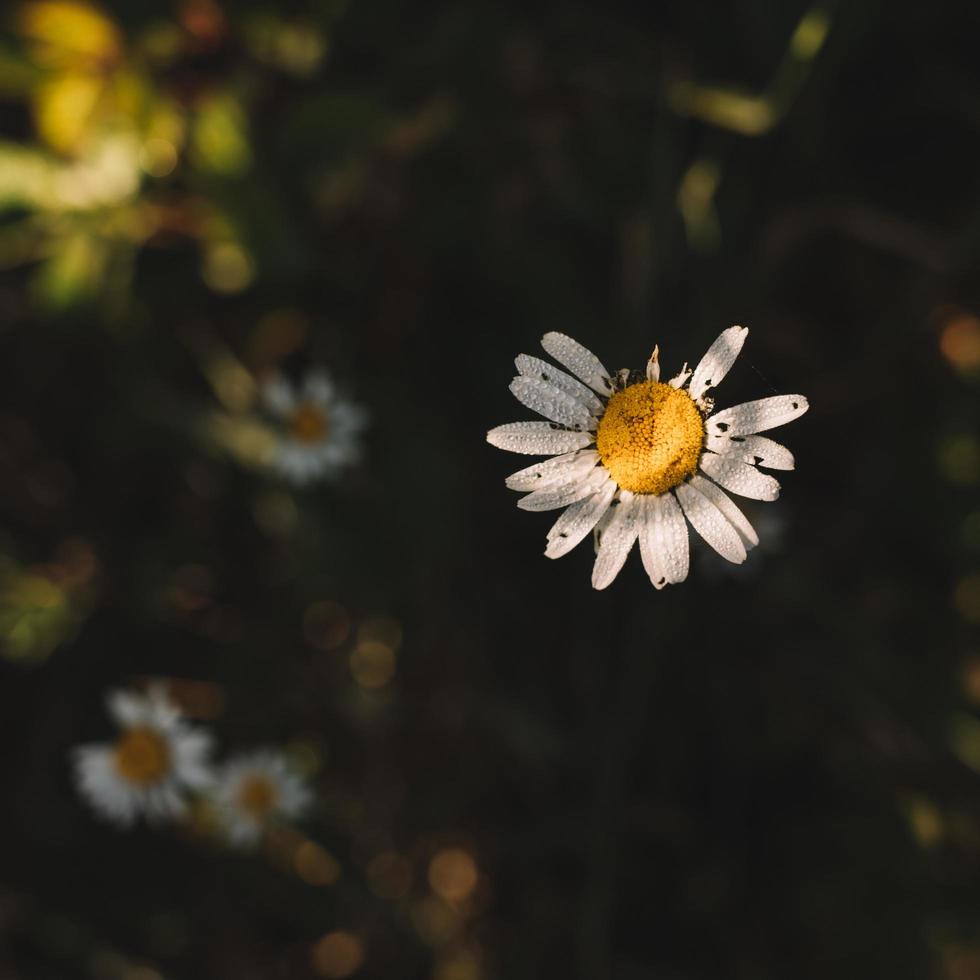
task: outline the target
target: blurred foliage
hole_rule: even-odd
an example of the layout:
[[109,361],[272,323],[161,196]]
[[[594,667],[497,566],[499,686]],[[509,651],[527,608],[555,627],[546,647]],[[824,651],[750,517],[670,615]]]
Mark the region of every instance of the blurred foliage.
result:
[[49,563],[25,568],[8,556],[0,554],[0,654],[14,661],[39,661],[51,654],[57,647],[73,638],[93,605],[98,564],[89,546],[84,541],[74,540],[62,544],[55,560]]
[[[363,977],[390,980],[808,978],[980,978],[980,428],[980,217],[978,15],[976,4],[697,2],[633,5],[180,0],[171,5],[30,0],[4,7],[0,51],[0,374],[0,644],[4,730],[0,975],[13,978]],[[539,555],[546,524],[518,514],[501,483],[514,464],[483,445],[487,427],[524,414],[507,395],[511,359],[552,328],[577,336],[613,367],[642,365],[655,341],[670,372],[735,321],[752,327],[745,356],[719,392],[720,405],[785,390],[807,393],[813,409],[788,439],[799,464],[778,504],[745,507],[764,544],[734,571],[696,547],[690,582],[655,596],[631,561],[608,594],[589,591],[586,548],[555,564]],[[206,809],[172,832],[120,834],[96,823],[75,793],[66,761],[71,746],[106,737],[103,692],[146,677],[171,677],[174,697],[230,749],[279,743],[317,789],[317,812],[249,857],[215,846]],[[295,490],[264,467],[276,436],[257,411],[259,385],[275,370],[295,377],[321,363],[372,411],[366,459],[334,484]]]

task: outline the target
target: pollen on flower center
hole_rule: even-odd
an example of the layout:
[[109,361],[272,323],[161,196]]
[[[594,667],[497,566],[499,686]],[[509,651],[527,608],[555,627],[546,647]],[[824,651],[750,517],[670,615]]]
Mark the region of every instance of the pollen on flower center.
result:
[[240,807],[249,814],[258,819],[265,817],[274,807],[277,801],[277,791],[270,779],[263,775],[257,774],[248,775],[242,782],[237,797]]
[[302,442],[312,443],[320,441],[326,433],[328,421],[326,413],[323,408],[310,402],[303,402],[294,410],[289,421],[289,428],[293,437]]
[[148,785],[159,781],[169,772],[171,763],[169,746],[163,736],[150,728],[134,727],[125,732],[116,743],[114,753],[114,760],[117,770],[125,780],[140,785]]
[[702,450],[705,424],[695,404],[686,392],[659,382],[645,381],[632,385],[612,395],[598,425],[596,442],[601,462],[621,488],[639,494],[662,494],[695,473]]

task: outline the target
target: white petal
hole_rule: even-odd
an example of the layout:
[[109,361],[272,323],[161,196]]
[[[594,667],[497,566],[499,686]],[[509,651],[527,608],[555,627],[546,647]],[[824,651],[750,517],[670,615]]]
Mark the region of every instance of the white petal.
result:
[[732,326],[721,333],[708,350],[696,368],[690,382],[689,391],[693,400],[698,401],[712,388],[720,383],[733,365],[743,345],[748,333],[748,329],[740,326]]
[[722,489],[703,477],[695,475],[691,480],[691,484],[714,504],[736,529],[747,549],[756,546],[759,540],[755,530],[742,512],[726,493]]
[[517,505],[520,509],[531,511],[541,511],[557,509],[574,503],[594,493],[608,479],[608,475],[604,469],[596,468],[587,478],[579,478],[556,488],[535,491],[520,499]]
[[553,423],[533,421],[504,424],[491,430],[487,433],[487,441],[495,447],[514,452],[535,455],[553,455],[568,452],[588,446],[593,440],[591,433],[568,431]]
[[603,404],[589,388],[573,377],[541,359],[530,355],[521,354],[515,360],[519,373],[524,376],[537,378],[570,395],[585,405],[593,415],[597,415],[603,411]]
[[602,532],[598,552],[592,574],[592,586],[600,591],[610,585],[622,568],[638,534],[640,523],[642,499],[636,497],[628,491],[622,491],[618,505],[612,511],[612,517]]
[[656,382],[660,380],[659,347],[655,346],[647,365],[646,374],[648,380]]
[[609,479],[596,493],[570,506],[558,519],[548,534],[548,543],[544,554],[550,558],[557,558],[566,554],[585,538],[607,511],[617,487],[613,480]]
[[276,415],[283,417],[287,416],[296,408],[296,399],[292,385],[286,377],[277,373],[267,380],[262,387],[262,398],[269,411]]
[[327,372],[321,368],[317,368],[310,371],[305,377],[302,384],[303,398],[325,407],[330,404],[335,390],[333,382]]
[[639,498],[641,510],[638,538],[642,563],[653,585],[659,590],[668,584],[664,556],[657,539],[657,526],[659,519],[658,497],[649,495]]
[[781,395],[736,405],[715,414],[707,419],[708,434],[749,435],[764,431],[787,423],[799,417],[808,410],[808,401],[803,395]]
[[667,584],[675,584],[685,581],[689,567],[689,546],[687,525],[680,507],[672,494],[667,493],[653,498],[655,508],[659,511],[656,529],[656,545],[661,555],[666,577]]
[[334,437],[339,433],[349,434],[359,432],[367,426],[369,418],[366,410],[358,404],[348,401],[335,401],[330,409],[329,426]]
[[709,436],[706,444],[708,449],[721,455],[734,456],[754,464],[777,470],[793,470],[795,466],[793,454],[785,447],[761,435],[734,436],[724,433]]
[[600,461],[596,450],[580,450],[547,459],[525,468],[507,477],[505,484],[510,489],[518,491],[529,491],[543,489],[549,489],[569,481],[571,476],[583,471],[583,475]]
[[566,335],[556,332],[549,332],[542,337],[542,346],[547,353],[600,395],[608,395],[611,391],[609,373],[596,356],[576,341]]
[[683,387],[692,373],[686,362],[679,373],[667,382],[670,386],[679,389]]
[[742,563],[746,557],[746,551],[741,538],[733,526],[710,500],[688,483],[681,483],[674,490],[686,516],[694,528],[709,545],[723,557],[736,564]]
[[780,486],[776,479],[759,471],[753,466],[733,456],[722,456],[709,452],[704,452],[699,463],[699,469],[725,488],[744,497],[760,500],[771,501],[778,498]]
[[132,692],[121,690],[112,690],[106,696],[106,705],[109,714],[118,725],[124,727],[133,727],[147,722],[152,716],[152,705],[144,698]]
[[595,428],[595,422],[591,412],[576,398],[562,391],[545,381],[535,378],[518,376],[510,383],[510,389],[517,399],[533,411],[554,422],[578,428]]

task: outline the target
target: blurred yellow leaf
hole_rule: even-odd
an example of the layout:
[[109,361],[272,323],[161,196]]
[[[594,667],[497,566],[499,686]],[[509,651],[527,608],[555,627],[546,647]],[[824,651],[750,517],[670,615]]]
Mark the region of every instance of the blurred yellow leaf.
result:
[[235,176],[244,173],[251,164],[251,151],[246,130],[245,114],[239,102],[232,95],[222,94],[211,98],[200,107],[193,126],[192,139],[193,152],[197,165],[202,169],[226,176]]
[[22,6],[18,20],[19,32],[36,45],[34,55],[39,63],[49,68],[92,70],[117,59],[123,47],[121,35],[114,23],[95,6],[70,0],[39,0]]
[[47,144],[59,152],[69,152],[78,146],[87,129],[103,88],[103,81],[97,76],[77,74],[65,74],[46,80],[37,88],[34,98],[34,112],[38,133]]
[[823,46],[831,25],[829,14],[818,4],[802,17],[790,39],[787,50],[770,83],[763,92],[755,94],[742,91],[733,86],[702,85],[688,81],[675,82],[668,90],[668,98],[673,110],[680,115],[690,116],[746,136],[759,136],[769,131],[783,118],[795,99],[810,69],[812,63]]
[[55,165],[44,153],[13,143],[0,143],[0,209],[11,207],[42,207],[50,202]]
[[670,104],[680,114],[693,116],[713,124],[749,136],[757,136],[769,130],[776,120],[774,107],[766,96],[755,96],[727,88],[700,86],[685,82],[674,85],[669,92]]
[[50,308],[67,308],[95,291],[102,280],[107,257],[105,243],[89,235],[77,233],[60,240],[54,253],[42,266],[35,284],[40,300]]

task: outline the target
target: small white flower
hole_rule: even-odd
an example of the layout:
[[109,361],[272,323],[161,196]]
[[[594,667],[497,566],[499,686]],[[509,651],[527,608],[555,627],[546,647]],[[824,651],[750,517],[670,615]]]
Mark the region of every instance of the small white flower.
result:
[[214,788],[214,801],[225,822],[229,838],[235,844],[245,847],[255,845],[268,825],[278,819],[294,819],[302,816],[312,802],[312,795],[303,778],[290,768],[284,756],[277,751],[266,749],[240,756],[228,762],[220,772]]
[[804,415],[809,405],[802,395],[781,395],[741,404],[713,414],[713,400],[706,396],[729,372],[748,334],[746,327],[732,326],[716,339],[693,372],[686,365],[670,382],[660,383],[659,351],[655,347],[644,376],[632,377],[628,369],[612,375],[591,352],[564,334],[550,332],[541,339],[544,349],[574,377],[533,356],[521,355],[515,360],[519,374],[509,386],[520,402],[550,421],[510,423],[491,430],[486,438],[492,445],[515,452],[553,457],[513,474],[505,482],[510,489],[531,492],[517,503],[529,512],[566,508],[549,533],[545,554],[554,559],[567,553],[594,529],[597,555],[592,576],[593,587],[603,589],[615,579],[637,539],[644,567],[656,589],[685,580],[689,565],[687,520],[708,544],[729,561],[740,564],[759,538],[725,490],[756,500],[776,500],[779,482],[756,467],[792,471],[795,461],[788,449],[758,434]]
[[109,713],[121,730],[115,743],[79,746],[73,750],[72,757],[77,787],[93,808],[107,819],[124,827],[130,826],[141,813],[151,822],[177,818],[185,812],[187,791],[205,788],[212,780],[209,758],[212,743],[210,735],[188,724],[160,688],[153,688],[145,695],[122,691],[111,691],[106,699]]
[[339,396],[329,376],[323,370],[314,370],[296,386],[281,374],[275,374],[263,387],[262,394],[266,409],[281,422],[281,433],[274,453],[273,464],[285,478],[299,485],[334,476],[342,469],[356,462],[360,456],[360,435],[367,422],[366,413],[361,407]]

